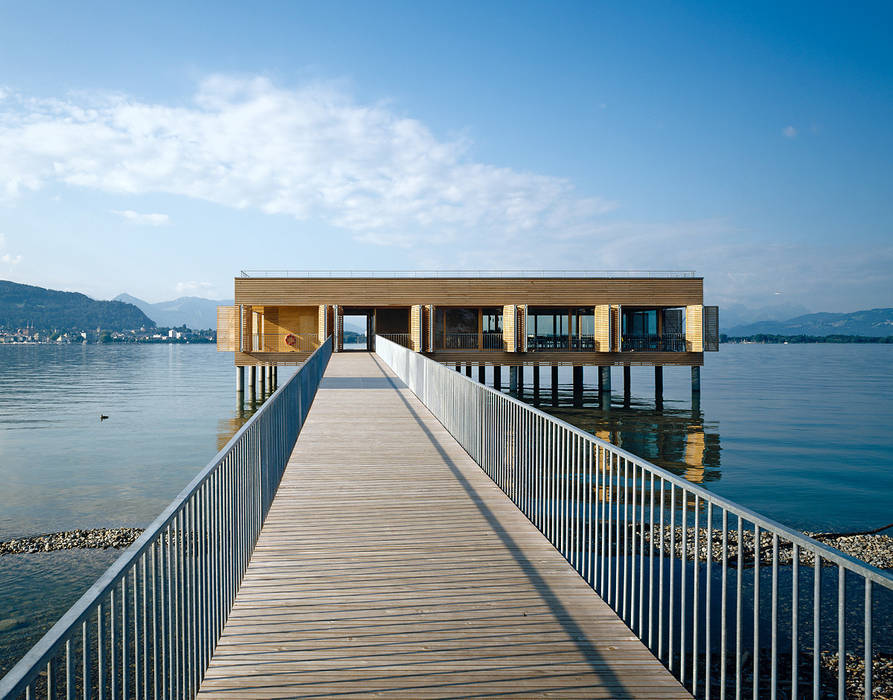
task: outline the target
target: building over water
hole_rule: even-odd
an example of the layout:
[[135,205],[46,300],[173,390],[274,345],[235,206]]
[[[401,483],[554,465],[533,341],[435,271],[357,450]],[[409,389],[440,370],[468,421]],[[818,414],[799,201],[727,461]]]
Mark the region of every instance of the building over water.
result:
[[705,351],[718,351],[718,307],[703,305],[703,279],[692,272],[345,272],[244,271],[234,281],[234,306],[218,307],[218,350],[233,352],[236,367],[300,364],[329,336],[333,336],[335,351],[345,351],[345,329],[365,330],[362,349],[373,350],[375,334],[386,337],[445,364],[471,366],[596,366],[604,368],[635,365],[701,367]]

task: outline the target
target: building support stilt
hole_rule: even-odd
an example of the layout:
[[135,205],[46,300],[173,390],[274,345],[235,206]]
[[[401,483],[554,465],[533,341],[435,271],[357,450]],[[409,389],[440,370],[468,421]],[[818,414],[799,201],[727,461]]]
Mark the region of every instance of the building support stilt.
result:
[[510,392],[516,395],[518,388],[518,367],[513,365],[509,367],[509,374]]
[[245,385],[245,377],[244,366],[236,366],[236,388],[238,393],[244,393]]
[[658,409],[662,409],[663,397],[663,366],[655,366],[655,382],[654,386],[655,390],[655,404]]
[[558,366],[554,364],[551,368],[551,388],[552,406],[558,406]]
[[532,370],[533,374],[533,402],[534,406],[539,406],[540,379],[540,365],[534,365]]
[[493,369],[493,388],[497,390],[497,391],[501,390],[501,365],[495,365]]
[[523,397],[524,389],[524,366],[520,364],[517,368],[518,372],[517,387],[517,395],[519,398]]
[[259,393],[263,396],[266,391],[266,370],[265,366],[259,366],[258,378],[259,382]]
[[455,371],[457,372],[461,372],[461,365],[460,363],[456,363],[455,367]]
[[574,407],[583,407],[583,382],[584,372],[582,366],[573,366],[573,403]]
[[598,381],[599,393],[607,392],[610,393],[612,389],[611,380],[611,366],[598,366]]
[[629,408],[631,396],[631,367],[628,365],[624,365],[623,370],[623,404],[625,408]]
[[465,375],[470,378],[472,375],[472,365],[470,364],[466,364],[465,367]]
[[478,367],[478,382],[485,385],[486,374],[485,369],[485,365],[481,364]]
[[257,382],[257,367],[253,365],[251,367],[250,365],[249,385],[252,392],[256,392]]

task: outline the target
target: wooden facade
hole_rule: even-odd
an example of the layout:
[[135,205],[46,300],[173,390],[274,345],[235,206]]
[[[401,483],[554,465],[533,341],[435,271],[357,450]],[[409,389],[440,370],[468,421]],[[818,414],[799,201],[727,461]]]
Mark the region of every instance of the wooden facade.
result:
[[[336,334],[336,348],[341,349],[344,315],[362,314],[371,319],[369,326],[378,329],[374,319],[380,312],[388,321],[388,333],[399,336],[402,343],[443,363],[490,365],[702,365],[704,351],[717,348],[704,333],[705,315],[715,327],[716,307],[703,307],[703,278],[689,276],[647,277],[378,277],[236,277],[233,306],[218,310],[218,350],[233,352],[236,366],[301,363],[328,335]],[[657,329],[638,345],[624,331],[627,313],[653,313]],[[685,319],[684,337],[674,346],[660,343],[662,319],[670,311]],[[554,314],[563,330],[543,344],[535,334],[532,313]],[[486,312],[497,332],[483,332],[481,320]],[[449,332],[448,323],[465,323],[457,333]],[[491,320],[499,313],[499,324]]]

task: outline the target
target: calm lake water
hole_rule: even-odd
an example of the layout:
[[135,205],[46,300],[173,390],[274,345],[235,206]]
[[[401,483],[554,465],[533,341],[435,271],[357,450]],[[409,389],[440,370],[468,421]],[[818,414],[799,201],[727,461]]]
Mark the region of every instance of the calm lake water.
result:
[[[663,406],[655,406],[652,368],[633,368],[630,403],[624,405],[621,369],[614,369],[611,406],[598,405],[595,368],[586,368],[584,408],[572,408],[570,368],[559,370],[559,406],[551,406],[550,371],[541,374],[541,408],[727,497],[797,528],[825,530],[856,530],[882,526],[893,520],[893,346],[847,345],[723,345],[720,352],[706,355],[700,405],[692,407],[689,368],[665,368]],[[251,410],[237,407],[231,355],[205,345],[76,346],[0,346],[0,539],[68,529],[110,526],[146,526],[249,417]],[[0,675],[4,674],[120,553],[116,551],[74,551],[0,557]],[[526,368],[522,398],[533,403],[531,369]],[[502,388],[509,389],[509,371],[502,369]],[[289,370],[282,368],[279,383],[285,382]]]

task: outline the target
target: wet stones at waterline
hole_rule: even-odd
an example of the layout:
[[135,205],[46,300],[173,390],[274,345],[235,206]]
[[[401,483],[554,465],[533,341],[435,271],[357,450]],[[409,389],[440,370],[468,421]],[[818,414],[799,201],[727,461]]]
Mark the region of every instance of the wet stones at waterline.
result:
[[140,528],[100,528],[83,530],[81,529],[13,539],[0,542],[0,555],[34,553],[76,549],[122,549],[127,547],[135,541],[144,530]]

